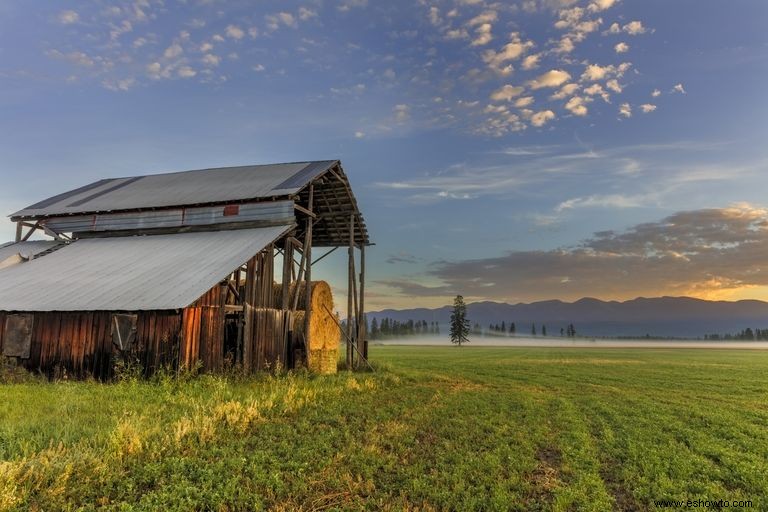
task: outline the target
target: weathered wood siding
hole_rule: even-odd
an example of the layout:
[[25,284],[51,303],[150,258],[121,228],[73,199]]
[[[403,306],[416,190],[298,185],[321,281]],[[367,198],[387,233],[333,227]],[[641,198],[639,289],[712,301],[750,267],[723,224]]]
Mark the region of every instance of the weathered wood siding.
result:
[[[34,314],[30,355],[29,359],[21,359],[20,363],[30,371],[39,372],[51,378],[65,375],[76,378],[94,377],[100,379],[108,379],[112,377],[115,362],[121,353],[113,346],[111,331],[112,312],[35,312]],[[180,313],[174,311],[137,312],[137,337],[129,357],[141,363],[146,373],[150,374],[163,365],[177,366],[179,358]],[[6,318],[12,313],[0,312],[0,353],[3,347]]]
[[179,360],[185,367],[190,368],[200,361],[204,370],[209,371],[220,371],[224,364],[225,308],[227,293],[227,285],[216,285],[192,305],[184,310],[182,316],[182,339],[180,356]]

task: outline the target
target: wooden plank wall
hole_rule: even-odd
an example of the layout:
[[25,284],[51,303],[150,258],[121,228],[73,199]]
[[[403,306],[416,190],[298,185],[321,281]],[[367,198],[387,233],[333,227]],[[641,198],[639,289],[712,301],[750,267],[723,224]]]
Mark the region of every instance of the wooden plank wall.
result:
[[[104,380],[112,378],[115,361],[120,352],[112,345],[111,328],[112,312],[38,312],[34,313],[30,358],[19,362],[28,370],[41,373],[50,378],[60,378],[64,376],[75,378],[93,377]],[[137,312],[137,341],[129,357],[141,363],[147,375],[164,365],[176,367],[179,357],[180,314],[174,311]],[[0,351],[2,350],[5,319],[8,313],[0,312]]]
[[224,346],[227,288],[224,284],[215,286],[189,307],[184,309],[182,316],[180,363],[187,368],[193,367],[199,360],[202,364],[202,368],[207,371],[220,371],[224,365]]
[[244,340],[246,347],[246,352],[252,354],[252,359],[248,368],[253,371],[259,371],[267,369],[274,369],[278,362],[285,368],[287,356],[287,344],[288,332],[291,327],[291,312],[272,308],[258,308],[246,306],[246,322],[252,326],[249,337]]

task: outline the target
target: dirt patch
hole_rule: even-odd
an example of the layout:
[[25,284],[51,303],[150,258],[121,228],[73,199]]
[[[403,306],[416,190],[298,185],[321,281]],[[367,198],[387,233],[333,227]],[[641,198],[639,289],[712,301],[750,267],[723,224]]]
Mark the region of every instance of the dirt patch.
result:
[[549,510],[554,497],[554,492],[561,484],[560,477],[560,469],[562,462],[562,457],[561,452],[557,448],[550,446],[543,446],[536,452],[537,465],[530,477],[530,481],[532,488],[528,501],[528,510]]
[[625,512],[647,511],[647,507],[642,506],[635,498],[626,486],[625,482],[621,481],[610,469],[615,464],[602,462],[600,470],[600,475],[603,480],[606,490],[610,493],[614,500],[614,510]]

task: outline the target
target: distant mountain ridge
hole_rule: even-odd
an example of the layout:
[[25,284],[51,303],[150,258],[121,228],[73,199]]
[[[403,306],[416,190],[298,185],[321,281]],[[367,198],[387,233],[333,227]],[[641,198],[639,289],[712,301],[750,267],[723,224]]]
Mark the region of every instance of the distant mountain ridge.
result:
[[[723,301],[711,301],[687,297],[673,297],[666,296],[655,298],[640,298],[624,301],[605,301],[593,298],[584,298],[570,303],[557,300],[512,304],[485,301],[468,304],[467,315],[473,325],[476,321],[485,329],[491,324],[515,322],[518,334],[530,334],[532,322],[540,329],[542,324],[546,325],[550,335],[557,334],[570,323],[574,324],[579,335],[598,336],[637,336],[702,337],[706,334],[717,333],[734,333],[746,328],[768,328],[768,302],[757,300]],[[447,325],[450,319],[451,305],[434,309],[421,308],[398,310],[390,309],[366,313],[370,322],[375,317],[378,321],[386,317],[399,321],[414,320],[436,321],[442,325]]]

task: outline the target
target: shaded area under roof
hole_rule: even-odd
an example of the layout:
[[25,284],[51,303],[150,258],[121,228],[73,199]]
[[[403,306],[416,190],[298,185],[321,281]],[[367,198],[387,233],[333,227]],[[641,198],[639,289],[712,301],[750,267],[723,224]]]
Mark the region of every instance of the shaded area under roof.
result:
[[[274,227],[165,235],[84,239],[76,241],[45,256],[0,270],[0,311],[126,311],[178,309],[188,306],[250,258],[291,229],[292,224]],[[3,251],[15,247],[2,246]]]
[[12,218],[27,218],[86,213],[217,203],[285,196],[297,193],[313,180],[338,164],[337,160],[216,168],[124,178],[105,179],[52,197],[29,206],[13,214]]

